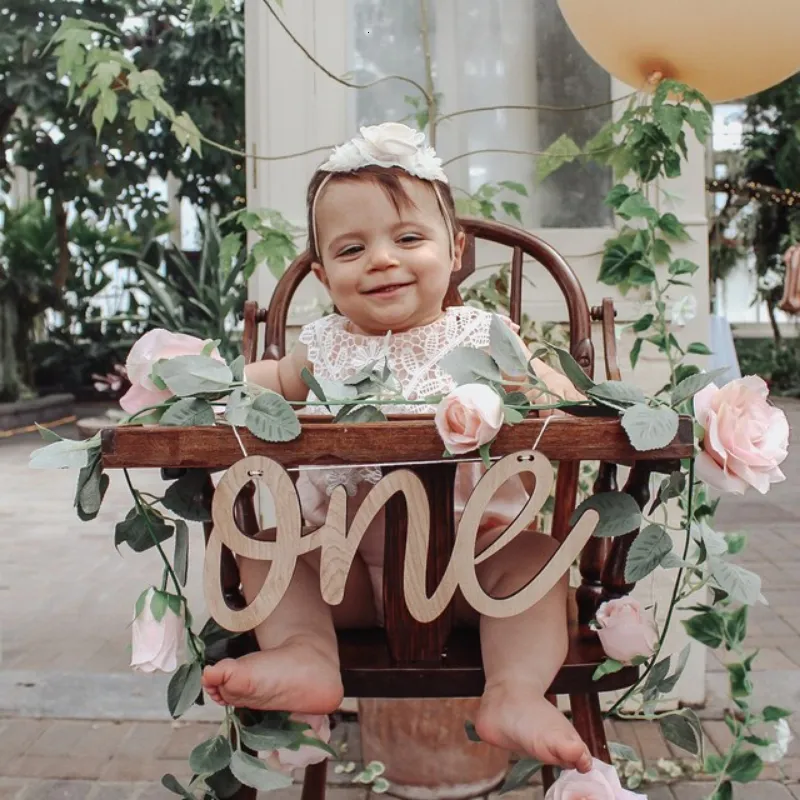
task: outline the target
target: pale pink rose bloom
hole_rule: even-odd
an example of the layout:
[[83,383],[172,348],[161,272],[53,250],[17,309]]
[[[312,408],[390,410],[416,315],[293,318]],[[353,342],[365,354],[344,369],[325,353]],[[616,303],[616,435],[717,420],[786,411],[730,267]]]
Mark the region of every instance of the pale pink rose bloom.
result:
[[[132,388],[120,399],[120,404],[127,413],[133,414],[144,408],[160,404],[173,395],[169,390],[159,390],[150,377],[153,367],[159,360],[188,355],[200,355],[206,342],[196,337],[179,333],[172,333],[163,329],[155,329],[148,332],[135,342],[130,351],[125,366]],[[216,348],[209,356],[219,361],[224,361]]]
[[768,403],[768,386],[759,376],[747,376],[730,382],[721,388],[711,383],[694,396],[694,408],[697,422],[704,430],[702,449],[696,460],[697,476],[709,485],[722,491],[743,494],[750,485],[763,494],[769,490],[771,484],[785,480],[785,476],[778,467],[788,455],[789,426],[784,412]]
[[151,588],[147,593],[141,613],[134,617],[132,628],[132,650],[131,667],[135,670],[147,673],[158,671],[172,672],[178,667],[178,653],[185,634],[185,624],[183,616],[176,613],[168,606],[161,621],[156,620],[151,609],[151,601],[156,590]]
[[547,792],[544,800],[646,800],[646,795],[633,792],[622,787],[616,771],[614,767],[597,759],[593,759],[593,767],[589,773],[581,773],[576,770],[565,770]]
[[502,398],[488,386],[480,384],[466,384],[456,388],[440,401],[436,411],[435,418],[436,427],[448,451],[455,455],[470,452],[492,441],[503,424],[504,416]]
[[649,657],[655,651],[659,638],[655,622],[651,614],[645,613],[637,599],[629,597],[623,597],[604,602],[596,612],[597,632],[602,646],[607,656],[627,665],[637,656]]
[[[264,755],[264,759],[270,767],[278,771],[288,772],[321,762],[329,756],[321,748],[309,745],[304,745],[295,751],[285,748],[270,751]],[[329,717],[325,715],[319,715],[294,713],[290,715],[290,720],[308,724],[312,729],[304,731],[304,735],[309,738],[317,738],[325,744],[329,743],[331,734]]]

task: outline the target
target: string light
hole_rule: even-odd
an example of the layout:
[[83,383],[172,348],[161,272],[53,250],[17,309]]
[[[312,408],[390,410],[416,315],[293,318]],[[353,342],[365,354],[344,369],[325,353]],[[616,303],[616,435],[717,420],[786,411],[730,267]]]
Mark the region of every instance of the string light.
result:
[[800,192],[788,188],[784,189],[759,183],[754,181],[743,181],[735,183],[727,180],[707,179],[706,184],[707,192],[746,195],[761,202],[792,207],[800,204]]

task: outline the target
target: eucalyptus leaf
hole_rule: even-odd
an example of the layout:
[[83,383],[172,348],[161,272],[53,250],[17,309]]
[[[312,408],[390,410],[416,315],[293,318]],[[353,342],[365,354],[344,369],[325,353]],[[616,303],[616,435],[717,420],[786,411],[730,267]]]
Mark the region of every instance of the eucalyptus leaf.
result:
[[194,772],[212,774],[222,771],[229,766],[232,755],[231,745],[228,738],[220,735],[203,742],[196,746],[192,751],[189,757],[189,765]]
[[190,708],[195,704],[201,692],[202,665],[196,662],[182,664],[172,677],[168,685],[167,696],[168,709],[173,719],[179,718]]
[[89,521],[95,518],[99,512],[104,497],[110,483],[109,475],[103,473],[102,458],[99,449],[89,451],[89,462],[87,466],[82,468],[79,475],[74,504],[80,519],[84,521]]
[[161,425],[173,426],[214,425],[216,420],[213,408],[207,400],[202,398],[183,398],[168,407],[159,420]]
[[163,506],[184,519],[199,522],[211,522],[210,499],[207,495],[207,487],[210,479],[208,471],[204,469],[189,469],[182,477],[175,481],[168,487],[162,500]]
[[689,376],[680,382],[672,391],[671,401],[673,408],[690,399],[698,392],[715,381],[714,380],[723,375],[728,371],[729,367],[722,367],[711,371],[703,373],[699,373]]
[[241,726],[242,742],[253,750],[262,751],[274,750],[293,747],[302,737],[302,732],[293,729],[273,726],[267,723],[263,723],[252,726]]
[[[301,378],[317,398],[320,402],[327,403],[327,398],[322,387],[311,372],[306,368],[304,367],[301,373]],[[327,406],[329,412],[331,407]]]
[[231,362],[230,366],[233,382],[242,382],[244,379],[245,357],[241,355]]
[[256,758],[241,751],[234,752],[230,763],[230,769],[234,776],[243,784],[261,791],[271,791],[277,789],[287,788],[292,785],[292,777],[282,773],[268,769],[265,763]]
[[181,797],[185,800],[195,800],[194,795],[189,792],[178,780],[174,775],[168,773],[163,776],[161,780],[162,786],[172,793]]
[[516,334],[505,324],[500,316],[493,314],[490,326],[490,352],[502,372],[509,376],[514,377],[526,375],[529,356]]
[[633,447],[640,451],[654,450],[665,447],[671,443],[677,434],[679,425],[679,415],[672,409],[664,406],[654,408],[643,404],[637,404],[628,408],[623,414],[621,422]]
[[623,492],[603,492],[591,496],[582,502],[575,511],[570,520],[570,525],[575,526],[584,512],[591,509],[597,511],[599,515],[599,521],[593,535],[599,537],[611,537],[626,534],[638,529],[642,519],[641,510],[632,496]]
[[439,361],[439,367],[454,378],[458,385],[485,381],[502,382],[502,375],[495,360],[488,354],[481,350],[469,347],[456,347]]
[[592,680],[595,681],[609,674],[613,674],[623,669],[625,665],[614,659],[610,658],[606,658],[595,670],[592,676]]
[[228,389],[233,379],[232,372],[226,364],[210,357],[197,355],[185,355],[163,360],[157,363],[153,369],[154,374],[161,378],[172,393],[180,397],[197,394],[208,393],[217,393]]
[[253,398],[246,393],[244,389],[237,387],[229,396],[225,411],[225,417],[228,422],[237,427],[245,427],[247,422],[247,416],[253,404]]
[[630,746],[617,742],[611,741],[607,743],[611,755],[618,759],[634,762],[641,761],[639,755]]
[[277,393],[271,392],[266,392],[256,397],[246,417],[246,426],[254,435],[263,440],[271,442],[283,442],[293,440],[300,435],[301,427],[296,414],[287,401]]
[[666,555],[672,551],[672,541],[667,531],[661,525],[651,524],[641,530],[633,542],[629,550],[625,566],[625,580],[632,583],[638,582],[655,570]]
[[515,762],[507,774],[499,792],[501,794],[512,791],[526,785],[534,775],[540,771],[542,767],[542,763],[534,759],[528,758],[524,758]]
[[386,421],[386,417],[381,410],[373,405],[361,405],[349,411],[342,416],[337,418],[337,422],[355,424],[359,423],[380,422]]

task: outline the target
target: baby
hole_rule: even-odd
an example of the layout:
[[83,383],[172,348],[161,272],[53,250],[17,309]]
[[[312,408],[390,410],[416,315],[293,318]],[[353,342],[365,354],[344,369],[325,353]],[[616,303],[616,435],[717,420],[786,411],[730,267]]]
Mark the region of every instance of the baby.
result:
[[[442,308],[452,274],[460,269],[464,244],[447,179],[432,148],[424,146],[424,135],[396,122],[362,129],[360,136],[337,148],[313,177],[308,190],[309,247],[313,272],[326,288],[338,312],[302,328],[299,344],[282,360],[252,363],[246,370],[247,380],[276,391],[292,402],[312,399],[300,373],[306,368],[320,380],[342,381],[385,353],[407,400],[450,392],[455,381],[437,365],[456,346],[488,347],[492,313],[469,307]],[[299,559],[291,585],[273,614],[254,630],[261,650],[236,660],[227,659],[204,669],[203,686],[219,704],[324,715],[336,710],[343,697],[335,628],[372,626],[380,623],[383,533],[379,515],[363,539],[348,577],[343,603],[332,607],[325,603],[320,594],[318,550]],[[567,653],[567,576],[537,604],[516,616],[503,619],[482,617],[479,622],[486,684],[475,726],[483,741],[551,763],[588,772],[593,763],[587,747],[564,716],[546,700],[545,693]],[[558,544],[549,536],[527,532],[476,567],[479,580],[488,595],[504,597],[517,592],[551,556]],[[381,474],[373,469],[303,472],[297,484],[306,521],[311,525],[323,524],[331,487],[342,482],[350,493],[349,517]],[[481,524],[481,547],[505,530],[527,498],[521,482],[508,481],[496,495]],[[240,576],[245,599],[251,603],[269,571],[269,562],[240,559]],[[455,488],[459,512],[481,473],[481,465],[461,464]],[[574,398],[575,390],[564,376],[536,361],[537,374],[554,394]],[[431,405],[388,406],[393,413],[433,413]],[[459,609],[461,620],[469,621],[470,609]]]

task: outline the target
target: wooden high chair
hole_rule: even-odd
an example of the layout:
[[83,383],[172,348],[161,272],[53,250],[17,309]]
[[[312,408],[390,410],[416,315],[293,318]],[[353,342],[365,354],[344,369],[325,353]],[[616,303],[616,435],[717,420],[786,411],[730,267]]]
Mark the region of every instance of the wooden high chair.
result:
[[[437,619],[425,625],[416,621],[406,609],[403,585],[407,516],[404,500],[396,495],[386,505],[386,544],[383,592],[385,628],[338,632],[345,696],[370,698],[475,697],[482,693],[484,681],[477,630],[453,627],[452,603]],[[428,592],[436,588],[448,562],[454,541],[453,486],[456,465],[441,460],[442,446],[430,417],[346,426],[315,417],[296,440],[281,444],[264,443],[244,430],[240,434],[249,454],[263,454],[287,467],[318,464],[404,463],[435,460],[434,464],[409,466],[425,485],[431,512],[431,534],[427,565]],[[594,682],[592,674],[605,657],[598,640],[588,625],[601,601],[627,594],[634,587],[623,578],[627,552],[638,530],[616,538],[591,538],[579,557],[580,587],[569,592],[569,654],[549,690],[551,697],[568,694],[573,723],[595,757],[610,762],[598,694],[631,686],[638,677],[638,667],[628,667]],[[651,473],[673,469],[678,459],[692,457],[691,421],[682,419],[678,437],[660,451],[634,451],[617,418],[564,416],[550,420],[537,448],[558,466],[552,536],[564,543],[570,531],[569,521],[576,504],[581,461],[600,461],[594,492],[616,491],[617,464],[631,467],[624,489],[643,508],[648,501]],[[461,304],[458,284],[475,271],[475,240],[484,240],[511,248],[510,317],[520,322],[523,258],[530,257],[547,270],[562,290],[568,310],[571,354],[590,377],[594,371],[591,320],[601,322],[608,379],[619,379],[615,349],[613,304],[608,300],[590,312],[583,290],[569,265],[554,249],[534,235],[496,222],[462,219],[467,239],[462,270],[454,275],[445,305]],[[103,445],[105,467],[187,467],[226,468],[241,459],[241,451],[229,429],[221,427],[122,429],[105,432]],[[259,309],[254,301],[246,303],[243,348],[247,362],[257,359],[258,325],[266,324],[264,358],[275,359],[284,355],[287,317],[293,294],[310,270],[310,258],[304,253],[289,268],[277,285],[269,309]],[[492,445],[493,457],[529,449],[542,431],[544,420],[530,419],[502,430]],[[307,768],[302,800],[323,800],[325,790],[326,763]],[[238,574],[230,551],[223,551],[222,578],[224,592],[233,604],[238,594]],[[258,533],[258,522],[250,501],[238,503],[235,516],[239,528],[247,535]],[[255,800],[255,790],[241,789],[237,800]],[[544,771],[546,787],[553,775]]]

